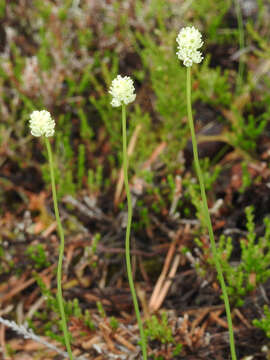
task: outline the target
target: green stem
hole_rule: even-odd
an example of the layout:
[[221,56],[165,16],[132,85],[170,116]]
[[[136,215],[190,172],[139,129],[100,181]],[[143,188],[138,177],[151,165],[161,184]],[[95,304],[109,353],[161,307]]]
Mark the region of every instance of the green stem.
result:
[[45,142],[48,154],[49,163],[51,180],[53,198],[55,215],[57,223],[58,229],[58,233],[60,238],[59,255],[57,271],[57,298],[61,316],[62,328],[64,334],[64,338],[68,354],[70,360],[73,360],[73,357],[70,344],[69,336],[65,314],[61,283],[62,277],[62,265],[64,253],[64,234],[61,222],[58,208],[57,197],[55,182],[54,172],[53,161],[52,153],[50,143],[47,137],[45,137]]
[[229,330],[230,345],[232,360],[237,360],[234,341],[234,336],[231,315],[229,300],[224,279],[220,263],[218,257],[217,252],[211,220],[208,207],[206,194],[203,177],[199,161],[195,131],[194,126],[192,113],[191,98],[191,72],[190,67],[187,67],[187,103],[188,121],[190,129],[192,141],[194,160],[197,174],[199,181],[203,206],[204,215],[207,225],[214,260],[218,276],[222,289]]
[[129,284],[135,311],[140,333],[141,341],[141,345],[143,356],[143,360],[147,360],[146,338],[145,337],[143,326],[140,314],[138,302],[132,275],[130,255],[130,234],[132,218],[132,207],[131,196],[129,188],[128,177],[128,168],[127,147],[126,124],[126,106],[122,104],[122,126],[123,148],[123,158],[124,180],[127,200],[128,208],[128,218],[126,232],[125,248],[127,272]]

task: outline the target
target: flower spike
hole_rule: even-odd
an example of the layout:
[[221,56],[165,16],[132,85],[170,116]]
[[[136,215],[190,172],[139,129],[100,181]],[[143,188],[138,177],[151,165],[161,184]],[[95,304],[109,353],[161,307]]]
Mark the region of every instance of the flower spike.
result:
[[43,111],[33,111],[30,116],[30,126],[31,134],[36,137],[44,136],[46,137],[50,137],[54,135],[55,122],[52,118],[50,113],[45,110],[41,110]]
[[135,89],[133,84],[133,80],[130,77],[126,76],[122,77],[121,75],[117,75],[117,77],[113,80],[111,85],[109,91],[113,98],[110,104],[114,107],[118,107],[122,105],[126,105],[134,101],[136,97],[136,94],[134,93]]
[[200,63],[203,59],[202,53],[198,49],[202,47],[203,41],[201,40],[202,36],[200,32],[193,26],[191,27],[186,27],[181,29],[176,39],[178,46],[177,56],[183,63],[187,67],[191,67],[193,63]]

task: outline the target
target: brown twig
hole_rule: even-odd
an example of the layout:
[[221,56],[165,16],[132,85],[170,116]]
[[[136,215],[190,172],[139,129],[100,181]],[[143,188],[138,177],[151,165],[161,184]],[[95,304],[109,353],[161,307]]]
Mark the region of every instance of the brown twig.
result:
[[154,290],[150,299],[149,304],[149,308],[150,312],[154,312],[157,308],[158,296],[159,298],[160,291],[165,280],[169,269],[170,264],[174,255],[176,246],[176,241],[172,242],[170,246],[164,263],[162,271],[154,288]]
[[[175,239],[171,244],[168,251],[162,271],[156,284],[153,292],[149,302],[149,311],[154,312],[158,310],[162,304],[168,292],[173,280],[173,278],[175,275],[178,267],[180,263],[181,257],[180,253],[182,245],[183,244],[179,245],[177,254],[175,256],[176,249],[176,245],[179,240],[179,237],[186,233],[188,233],[190,226],[186,225],[184,232],[181,228],[176,234]],[[169,270],[171,262],[172,263],[170,271]]]

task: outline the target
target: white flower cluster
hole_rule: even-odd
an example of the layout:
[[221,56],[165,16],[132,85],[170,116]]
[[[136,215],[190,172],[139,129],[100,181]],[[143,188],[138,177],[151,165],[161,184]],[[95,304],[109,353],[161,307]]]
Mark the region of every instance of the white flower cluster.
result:
[[203,43],[201,33],[197,29],[193,27],[188,27],[182,28],[178,35],[176,40],[178,44],[178,48],[177,55],[179,59],[183,61],[184,65],[188,67],[192,66],[193,63],[200,63],[203,58],[202,53],[198,49],[202,47]]
[[38,137],[42,136],[49,137],[54,135],[55,122],[52,118],[50,113],[45,110],[41,110],[43,111],[33,111],[30,116],[30,124],[31,134],[34,136]]
[[114,107],[118,107],[124,104],[126,105],[134,101],[136,97],[136,94],[134,93],[135,89],[133,84],[133,80],[130,77],[126,76],[122,77],[121,75],[117,75],[117,77],[113,80],[111,85],[109,91],[113,98],[110,104]]

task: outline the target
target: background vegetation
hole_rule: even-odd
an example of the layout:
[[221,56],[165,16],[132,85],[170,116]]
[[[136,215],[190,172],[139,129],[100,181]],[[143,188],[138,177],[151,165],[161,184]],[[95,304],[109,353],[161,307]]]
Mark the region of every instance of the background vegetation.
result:
[[[270,251],[269,127],[270,109],[270,0],[205,0],[195,1],[173,0],[115,0],[111,1],[77,0],[28,0],[10,1],[0,0],[0,307],[0,315],[19,324],[27,323],[37,335],[49,337],[51,342],[60,347],[62,342],[55,294],[56,290],[55,271],[58,243],[50,189],[48,168],[44,146],[30,135],[28,124],[30,111],[45,109],[51,112],[56,122],[56,134],[53,140],[58,193],[67,241],[63,285],[74,353],[88,359],[139,359],[138,335],[125,271],[124,256],[124,236],[126,211],[121,165],[121,124],[119,111],[111,107],[108,89],[112,80],[118,73],[131,76],[135,81],[137,97],[135,104],[129,107],[128,134],[130,161],[130,175],[134,209],[132,240],[133,269],[149,342],[148,349],[153,359],[229,359],[228,336],[225,314],[202,217],[198,186],[192,162],[192,153],[186,115],[185,90],[185,69],[176,57],[176,37],[181,27],[191,25],[198,27],[203,34],[205,58],[202,65],[193,66],[192,100],[200,153],[219,253],[230,293],[239,359],[269,359],[270,355],[268,348],[270,329],[269,303]],[[22,342],[13,332],[0,326],[0,346],[5,359],[56,359],[54,352],[29,341]]]

